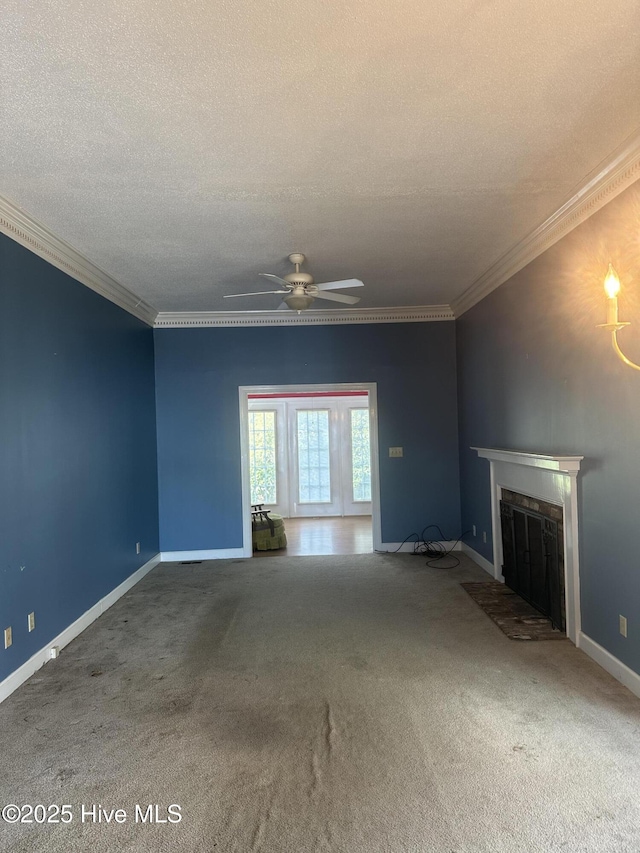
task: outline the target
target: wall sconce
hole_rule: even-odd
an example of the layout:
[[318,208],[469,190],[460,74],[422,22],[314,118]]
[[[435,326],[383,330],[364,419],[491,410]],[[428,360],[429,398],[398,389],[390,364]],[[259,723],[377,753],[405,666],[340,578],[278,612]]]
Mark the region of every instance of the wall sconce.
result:
[[620,290],[620,284],[619,277],[610,262],[604,282],[604,287],[607,298],[607,322],[597,326],[612,332],[612,345],[614,350],[620,359],[626,364],[636,370],[640,370],[640,366],[628,359],[622,352],[619,347],[617,340],[617,331],[631,324],[628,322],[620,322],[618,318],[618,294]]

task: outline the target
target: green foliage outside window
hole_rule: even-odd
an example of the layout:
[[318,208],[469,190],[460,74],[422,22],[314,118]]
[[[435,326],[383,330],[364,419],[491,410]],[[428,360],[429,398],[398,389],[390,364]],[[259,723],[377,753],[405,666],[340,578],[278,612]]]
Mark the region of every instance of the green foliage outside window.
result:
[[352,476],[353,498],[354,502],[367,502],[371,500],[370,440],[369,425],[369,409],[351,409],[351,433],[352,455]]
[[249,418],[250,484],[251,498],[251,504],[277,504],[276,473],[276,436],[275,411],[249,411]]

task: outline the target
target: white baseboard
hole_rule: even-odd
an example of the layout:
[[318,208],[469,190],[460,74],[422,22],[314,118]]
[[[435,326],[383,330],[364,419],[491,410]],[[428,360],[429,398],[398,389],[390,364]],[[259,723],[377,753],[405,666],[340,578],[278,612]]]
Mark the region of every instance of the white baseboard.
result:
[[483,569],[493,577],[495,577],[495,572],[494,565],[467,544],[463,542],[461,548],[462,552],[471,558],[477,565]]
[[577,646],[639,698],[640,696],[640,675],[631,669],[614,656],[583,632],[579,632]]
[[57,636],[52,639],[29,659],[0,683],[0,702],[2,702],[33,674],[51,659],[50,654],[52,648],[62,649],[74,639],[156,566],[160,563],[160,554],[157,554],[108,594],[90,608]]
[[184,551],[161,552],[160,557],[162,562],[200,561],[207,560],[226,559],[250,557],[253,552],[245,553],[244,548],[233,548],[229,549],[198,550]]
[[[413,552],[416,541],[408,541],[403,543],[382,543],[377,550],[383,552],[395,552],[400,553]],[[435,547],[442,546],[443,549],[456,551],[460,551],[461,543],[450,540],[445,541],[434,542]]]

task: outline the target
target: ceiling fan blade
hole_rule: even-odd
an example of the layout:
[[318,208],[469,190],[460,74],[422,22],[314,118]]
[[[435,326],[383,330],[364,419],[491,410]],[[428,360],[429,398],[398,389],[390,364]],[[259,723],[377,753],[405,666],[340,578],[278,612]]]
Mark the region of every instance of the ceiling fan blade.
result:
[[283,279],[273,274],[259,273],[260,276],[265,277],[271,280],[275,283],[285,286],[290,289],[291,287],[290,283]]
[[317,289],[322,291],[325,290],[341,289],[364,286],[364,284],[361,280],[355,279],[348,279],[350,280],[345,280],[321,283],[316,285]]
[[333,301],[352,305],[357,303],[360,301],[360,297],[355,297],[344,294],[320,292],[314,295],[316,299]]
[[278,290],[274,291],[265,291],[245,293],[235,294],[228,294],[223,296],[223,298],[232,298],[250,296],[256,295],[273,294],[284,294],[290,292],[287,290]]

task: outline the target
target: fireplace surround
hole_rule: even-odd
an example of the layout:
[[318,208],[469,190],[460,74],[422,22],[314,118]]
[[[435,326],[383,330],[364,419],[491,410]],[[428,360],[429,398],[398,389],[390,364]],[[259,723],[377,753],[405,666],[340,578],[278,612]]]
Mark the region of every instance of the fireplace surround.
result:
[[566,634],[577,645],[581,627],[580,610],[580,590],[577,495],[577,478],[583,456],[550,455],[493,448],[472,447],[480,457],[490,461],[490,479],[493,547],[494,554],[493,573],[496,579],[504,582],[502,567],[504,560],[502,541],[500,506],[503,490],[516,493],[551,504],[562,509],[563,524],[562,535],[562,552],[564,567],[564,593],[566,617]]

